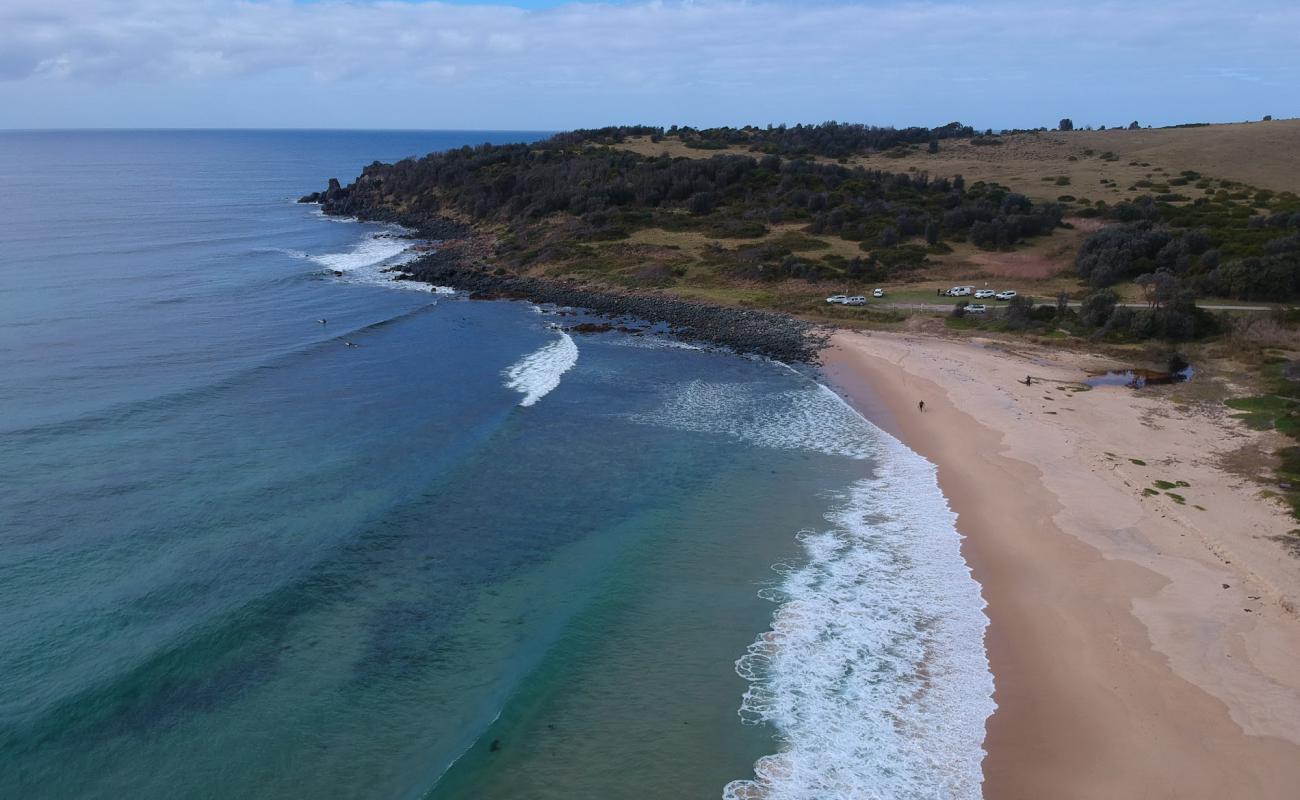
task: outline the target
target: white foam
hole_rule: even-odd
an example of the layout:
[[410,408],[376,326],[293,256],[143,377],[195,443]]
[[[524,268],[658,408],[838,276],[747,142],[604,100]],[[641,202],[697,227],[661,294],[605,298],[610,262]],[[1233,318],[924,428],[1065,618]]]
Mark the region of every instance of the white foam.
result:
[[755,445],[783,449],[804,449],[861,459],[871,456],[878,448],[877,430],[826,387],[813,383],[807,387],[780,393],[757,394],[749,384],[694,381],[681,387],[656,411],[631,416],[634,421],[686,430],[727,434]]
[[739,711],[744,723],[772,723],[781,741],[780,751],[756,762],[754,779],[734,781],[722,793],[727,800],[809,800],[826,797],[881,800],[975,800],[981,796],[984,725],[996,705],[983,640],[988,622],[980,589],[961,556],[954,518],[937,486],[932,465],[899,445],[889,446],[875,477],[855,484],[827,517],[833,528],[800,533],[807,561],[785,569],[780,588],[765,595],[779,604],[770,631],[757,638],[736,664],[737,672],[751,683]]
[[[299,257],[306,258],[332,273],[342,273],[333,277],[343,282],[382,285],[392,288],[429,292],[427,285],[421,282],[394,280],[397,273],[394,269],[414,260],[419,254],[413,247],[412,240],[399,236],[406,230],[397,226],[386,226],[382,231],[369,233],[345,251],[324,254],[292,253]],[[325,217],[332,220],[337,218]]]
[[754,779],[733,781],[722,791],[725,800],[913,800],[972,800],[981,796],[984,724],[994,709],[993,684],[982,639],[988,623],[980,590],[962,557],[954,516],[939,488],[934,466],[862,417],[827,387],[810,382],[805,388],[759,396],[747,385],[704,382],[686,384],[657,411],[632,418],[638,422],[726,434],[759,446],[805,450],[871,461],[873,476],[856,482],[836,499],[826,529],[798,534],[806,557],[801,564],[779,566],[780,584],[759,594],[779,604],[769,631],[759,636],[735,665],[738,673],[750,683],[739,712],[744,724],[772,724],[780,743],[779,751],[756,762]]
[[371,234],[358,242],[351,248],[343,252],[323,254],[310,256],[312,260],[328,269],[341,271],[346,273],[371,267],[391,260],[407,251],[409,247],[409,241],[382,234]]
[[506,387],[524,394],[519,406],[532,406],[558,386],[564,373],[571,369],[577,362],[579,351],[572,337],[559,330],[559,338],[521,359],[505,371]]
[[610,340],[606,343],[615,346],[648,349],[675,349],[697,351],[703,351],[705,347],[671,338],[666,335],[651,334],[639,336],[622,336]]

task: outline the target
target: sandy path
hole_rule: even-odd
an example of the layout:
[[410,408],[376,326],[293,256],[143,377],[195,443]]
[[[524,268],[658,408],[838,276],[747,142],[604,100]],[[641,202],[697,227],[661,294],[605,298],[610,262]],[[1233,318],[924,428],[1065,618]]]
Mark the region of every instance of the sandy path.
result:
[[[966,557],[984,588],[991,623],[987,639],[999,708],[988,724],[985,792],[988,798],[1294,798],[1300,795],[1300,622],[1294,608],[1300,593],[1300,562],[1270,538],[1295,526],[1287,515],[1253,496],[1257,489],[1218,469],[1217,456],[1257,437],[1239,426],[1117,387],[1073,394],[1046,383],[1022,384],[1025,374],[1078,381],[1080,357],[1026,349],[1017,355],[971,342],[888,334],[841,333],[827,352],[827,375],[859,408],[939,466],[939,480],[959,517]],[[1145,498],[1141,491],[1157,480],[1186,481],[1184,506],[1165,494]]]

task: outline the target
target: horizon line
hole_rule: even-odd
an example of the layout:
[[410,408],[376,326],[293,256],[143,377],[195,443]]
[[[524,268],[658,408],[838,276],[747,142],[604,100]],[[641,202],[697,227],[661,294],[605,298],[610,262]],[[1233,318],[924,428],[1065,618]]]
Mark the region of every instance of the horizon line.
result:
[[[839,120],[824,120],[820,122],[777,122],[722,125],[687,124],[617,123],[595,126],[580,126],[565,128],[543,128],[453,127],[443,128],[389,127],[326,127],[266,126],[262,127],[182,126],[96,126],[74,127],[0,127],[0,133],[142,132],[320,132],[429,133],[434,132],[535,133],[558,133],[576,130],[643,125],[668,129],[672,127],[687,127],[696,129],[723,128],[814,126],[831,122],[903,129],[911,127],[944,127],[911,124],[854,122]],[[1300,116],[1288,117],[1273,116],[1269,121],[1263,118],[1211,121],[1192,121],[1142,126],[1140,130],[1198,126],[1249,124],[1270,121],[1278,122],[1300,120]],[[999,128],[968,125],[977,131],[988,130],[1002,134],[1018,132],[1057,131],[1054,127],[1044,126],[1017,128]],[[1101,130],[1100,126],[1086,124],[1074,127],[1073,131]],[[1116,125],[1105,130],[1128,130],[1127,126]]]

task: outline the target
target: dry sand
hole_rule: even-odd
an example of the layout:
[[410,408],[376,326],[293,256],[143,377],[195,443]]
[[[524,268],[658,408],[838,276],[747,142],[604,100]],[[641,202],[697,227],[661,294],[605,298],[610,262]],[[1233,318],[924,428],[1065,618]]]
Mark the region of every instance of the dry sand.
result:
[[[1026,374],[1076,382],[1091,358],[1020,346],[1012,353],[992,343],[895,334],[836,334],[825,359],[829,380],[870,417],[938,466],[941,485],[957,512],[965,556],[983,587],[991,622],[986,641],[999,705],[987,727],[984,795],[993,800],[1059,798],[1297,798],[1300,791],[1300,564],[1273,538],[1295,527],[1283,510],[1257,497],[1258,487],[1218,468],[1220,457],[1260,438],[1231,419],[1118,387],[1073,393],[1046,382],[1023,383]],[[1184,506],[1165,494],[1143,497],[1154,480],[1186,481]]]

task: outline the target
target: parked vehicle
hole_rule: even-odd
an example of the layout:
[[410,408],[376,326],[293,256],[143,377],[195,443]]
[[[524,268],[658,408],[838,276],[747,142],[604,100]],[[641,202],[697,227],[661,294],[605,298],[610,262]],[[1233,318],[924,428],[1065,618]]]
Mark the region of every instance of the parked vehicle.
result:
[[872,296],[876,298],[882,298],[886,295],[882,288],[877,288],[873,290]]
[[997,293],[994,297],[998,300],[1007,301],[1017,296],[1017,292],[1014,290],[1005,290]]
[[974,297],[978,299],[992,298],[996,294],[995,290],[989,289],[981,289],[974,292]]
[[973,303],[966,306],[965,309],[967,313],[985,313],[987,310],[987,306],[982,303]]
[[967,286],[958,286],[950,289],[945,292],[945,295],[953,297],[971,296],[974,291],[973,287]]
[[844,304],[849,299],[848,296],[841,294],[837,294],[826,298],[826,304]]
[[854,306],[863,306],[867,304],[867,298],[864,296],[853,296],[847,298],[844,302],[845,305]]

